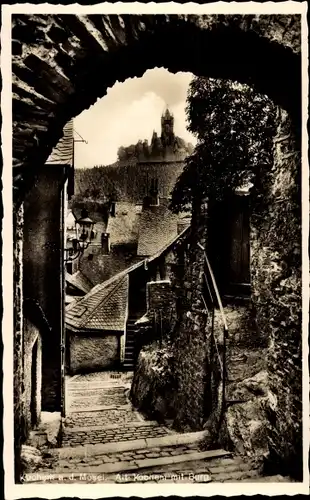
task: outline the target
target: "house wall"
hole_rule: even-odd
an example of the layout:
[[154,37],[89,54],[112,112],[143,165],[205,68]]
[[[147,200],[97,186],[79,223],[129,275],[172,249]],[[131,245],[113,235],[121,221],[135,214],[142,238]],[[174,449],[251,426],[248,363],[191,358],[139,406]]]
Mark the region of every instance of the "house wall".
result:
[[[39,423],[41,411],[41,399],[42,377],[42,341],[40,333],[37,327],[32,324],[33,323],[26,318],[24,318],[24,352],[23,356],[24,362],[24,416],[27,429],[29,430],[33,427],[32,422],[32,404],[34,407],[36,422]],[[32,379],[33,362],[35,364],[36,380]],[[35,358],[32,352],[36,352]],[[32,387],[34,383],[36,387]],[[31,400],[34,396],[34,401]]]
[[86,371],[98,371],[118,366],[120,362],[120,338],[121,332],[117,332],[109,334],[102,332],[102,335],[86,334],[75,334],[71,332],[68,333],[69,339],[69,350],[70,354],[69,369],[72,374]]
[[51,329],[51,333],[45,336],[42,345],[42,411],[61,411],[61,363],[62,297],[63,254],[62,249],[61,218],[62,203],[61,194],[64,182],[64,168],[60,166],[46,166],[37,173],[37,180],[25,199],[24,206],[23,277],[23,290],[24,298],[30,298],[38,302],[44,313]]

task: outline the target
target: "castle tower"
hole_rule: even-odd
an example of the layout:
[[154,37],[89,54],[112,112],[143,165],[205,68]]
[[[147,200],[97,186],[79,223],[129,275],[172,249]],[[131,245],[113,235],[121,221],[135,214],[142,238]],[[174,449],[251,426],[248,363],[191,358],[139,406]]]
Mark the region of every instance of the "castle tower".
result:
[[168,108],[167,108],[164,114],[162,115],[161,120],[161,136],[162,144],[165,146],[169,146],[173,145],[174,137],[174,118],[172,114],[170,112]]

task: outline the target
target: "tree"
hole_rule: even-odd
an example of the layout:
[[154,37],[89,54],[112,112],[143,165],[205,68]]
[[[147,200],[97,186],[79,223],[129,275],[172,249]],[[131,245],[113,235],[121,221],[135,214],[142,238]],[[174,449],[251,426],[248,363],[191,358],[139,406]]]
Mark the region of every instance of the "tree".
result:
[[188,129],[197,137],[198,141],[193,153],[186,159],[184,169],[177,182],[172,195],[171,207],[176,213],[199,197],[211,197],[216,200],[224,197],[227,192],[249,181],[258,185],[262,170],[270,169],[272,162],[272,141],[275,131],[275,108],[272,102],[266,96],[258,94],[249,86],[230,81],[195,77],[190,84],[186,108],[189,124]]
[[121,145],[118,149],[117,155],[119,160],[122,161],[127,160],[127,155],[126,148],[122,146]]

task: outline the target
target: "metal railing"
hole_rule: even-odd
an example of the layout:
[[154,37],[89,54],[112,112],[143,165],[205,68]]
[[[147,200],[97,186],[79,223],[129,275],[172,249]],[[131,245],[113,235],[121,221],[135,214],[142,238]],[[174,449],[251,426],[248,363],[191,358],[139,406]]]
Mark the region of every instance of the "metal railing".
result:
[[[203,274],[206,288],[206,293],[201,293],[201,298],[208,316],[211,316],[211,334],[220,368],[221,378],[221,397],[220,418],[221,420],[225,410],[226,402],[225,394],[227,373],[226,366],[226,341],[228,333],[228,328],[223,306],[222,302],[214,274],[205,249],[199,242],[198,247],[203,251],[204,255],[205,266]],[[220,316],[222,325],[223,341],[220,349],[215,330],[215,311],[217,308],[220,312]]]

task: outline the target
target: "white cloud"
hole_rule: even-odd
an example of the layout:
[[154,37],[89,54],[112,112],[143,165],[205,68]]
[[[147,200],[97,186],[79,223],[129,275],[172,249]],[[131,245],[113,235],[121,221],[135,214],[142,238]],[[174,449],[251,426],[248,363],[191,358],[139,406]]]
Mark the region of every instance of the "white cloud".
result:
[[175,133],[189,142],[196,143],[195,139],[186,129],[186,115],[185,111],[187,90],[192,75],[188,73],[179,73],[175,75],[162,68],[156,68],[145,73],[142,78],[129,79],[122,83],[117,82],[112,88],[108,90],[107,95],[77,117],[74,122],[75,128],[89,144],[76,143],[75,164],[77,168],[102,164],[106,165],[116,161],[118,146],[125,146],[136,143],[140,139],[146,139],[150,140],[154,129],[160,134],[160,118],[167,105],[175,117]]

